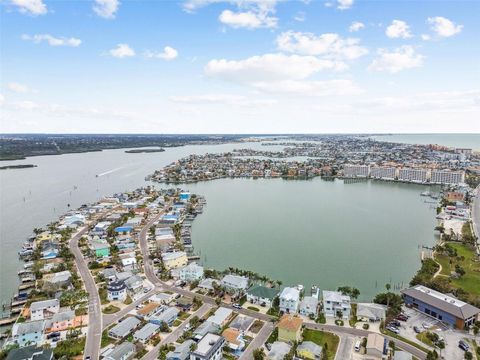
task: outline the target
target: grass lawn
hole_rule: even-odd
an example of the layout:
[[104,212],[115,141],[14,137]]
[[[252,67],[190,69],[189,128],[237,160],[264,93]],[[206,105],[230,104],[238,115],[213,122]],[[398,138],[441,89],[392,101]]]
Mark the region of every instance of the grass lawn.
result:
[[181,312],[178,317],[179,320],[183,321],[187,319],[190,315],[189,313],[185,312]]
[[382,333],[394,338],[398,339],[415,347],[426,353],[430,352],[429,351],[429,349],[418,344],[418,343],[404,337],[396,334],[388,330],[384,331],[381,331]]
[[255,321],[249,330],[253,333],[257,334],[263,326],[264,324],[264,322],[260,320],[255,320]]
[[101,342],[101,346],[102,348],[106,346],[115,342],[115,340],[109,337],[108,334],[109,329],[110,328],[106,329],[102,332]]
[[109,305],[103,309],[103,313],[108,314],[112,314],[117,312],[121,309],[113,305]]
[[325,343],[327,343],[328,351],[328,359],[333,360],[335,357],[337,349],[339,342],[339,338],[336,334],[315,330],[305,329],[303,333],[303,341],[311,341],[323,347]]
[[453,258],[453,265],[449,264],[450,257],[443,255],[436,256],[436,260],[442,265],[442,270],[441,274],[449,276],[454,269],[456,264],[460,265],[466,272],[460,279],[452,279],[451,284],[455,286],[463,289],[474,296],[480,296],[480,262],[474,262],[474,251],[470,248],[460,243],[448,243],[454,248],[455,248],[459,257],[463,256],[465,261],[457,261],[457,259]]
[[254,311],[259,312],[259,309],[255,307],[251,306],[247,307],[247,309]]
[[433,342],[427,337],[427,332],[424,331],[416,335],[416,338],[425,344],[432,347],[434,346]]

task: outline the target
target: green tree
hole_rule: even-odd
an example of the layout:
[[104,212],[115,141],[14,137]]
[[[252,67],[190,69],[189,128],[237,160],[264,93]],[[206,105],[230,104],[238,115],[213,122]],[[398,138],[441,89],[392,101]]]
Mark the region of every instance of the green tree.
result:
[[265,358],[265,354],[261,348],[258,348],[253,351],[253,356],[254,360],[263,360]]

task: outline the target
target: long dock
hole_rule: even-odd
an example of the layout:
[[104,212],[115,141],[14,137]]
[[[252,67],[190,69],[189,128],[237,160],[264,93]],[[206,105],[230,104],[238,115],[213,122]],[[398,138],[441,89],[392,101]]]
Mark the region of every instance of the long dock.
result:
[[17,318],[15,317],[8,317],[10,318],[6,318],[0,319],[0,327],[3,326],[9,325],[15,323],[15,322]]

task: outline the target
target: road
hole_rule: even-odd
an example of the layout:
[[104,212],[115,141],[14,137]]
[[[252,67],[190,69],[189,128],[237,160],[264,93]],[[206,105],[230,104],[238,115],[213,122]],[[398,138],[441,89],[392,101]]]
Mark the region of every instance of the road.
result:
[[154,295],[157,291],[157,289],[153,289],[138,299],[133,302],[129,305],[116,313],[112,314],[104,314],[103,317],[103,328],[107,328],[108,327],[119,320],[124,316],[127,314],[137,306],[147,300],[150,296]]
[[178,328],[173,331],[160,341],[160,343],[158,344],[141,359],[144,360],[154,360],[158,358],[160,347],[167,344],[176,342],[179,337],[183,334],[185,328],[189,323],[190,319],[196,316],[199,318],[201,318],[209,312],[212,307],[210,304],[203,304],[200,308],[186,319]]
[[263,326],[259,332],[240,357],[239,360],[249,360],[253,359],[253,351],[261,347],[266,341],[272,332],[275,326],[272,322],[266,322]]
[[85,226],[70,239],[69,247],[75,258],[75,262],[79,273],[83,281],[86,290],[89,296],[89,304],[88,309],[89,321],[84,354],[85,356],[89,356],[93,359],[99,359],[102,328],[102,318],[101,303],[95,282],[91,274],[80,250],[78,244],[79,239],[89,230],[89,226]]
[[335,360],[350,360],[352,357],[352,353],[354,345],[355,339],[355,337],[348,335],[340,335],[340,340],[335,358]]
[[[369,331],[361,329],[348,328],[334,325],[316,324],[308,323],[305,324],[306,328],[317,330],[322,330],[339,334],[347,334],[355,336],[367,337],[369,333],[374,333]],[[398,348],[407,352],[411,354],[420,360],[424,360],[426,357],[426,353],[413,346],[398,339],[391,337],[387,335],[383,335],[388,341],[393,340]]]
[[477,235],[477,240],[480,236],[480,184],[476,189],[476,194],[472,207],[472,216],[473,226],[476,237]]

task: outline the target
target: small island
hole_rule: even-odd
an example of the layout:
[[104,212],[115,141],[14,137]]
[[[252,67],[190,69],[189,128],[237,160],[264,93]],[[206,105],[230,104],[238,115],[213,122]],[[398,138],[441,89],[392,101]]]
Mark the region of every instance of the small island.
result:
[[166,150],[162,148],[157,148],[159,149],[136,149],[126,150],[125,153],[135,153],[133,154],[140,153],[150,153],[163,152]]
[[37,165],[31,164],[20,164],[18,165],[14,165],[0,166],[0,170],[17,169],[30,168],[37,167]]

